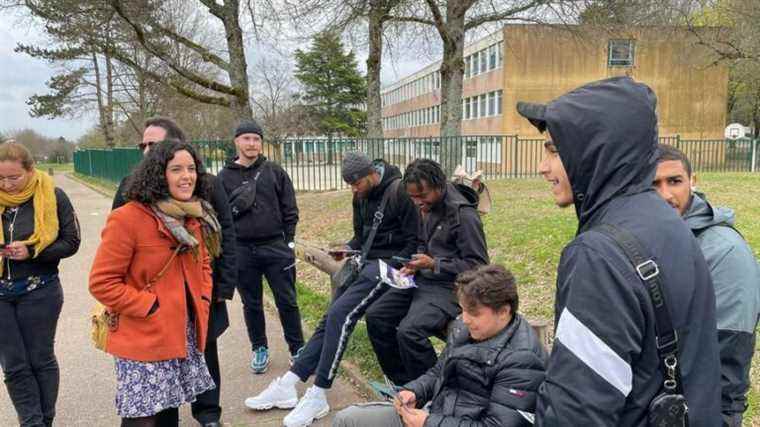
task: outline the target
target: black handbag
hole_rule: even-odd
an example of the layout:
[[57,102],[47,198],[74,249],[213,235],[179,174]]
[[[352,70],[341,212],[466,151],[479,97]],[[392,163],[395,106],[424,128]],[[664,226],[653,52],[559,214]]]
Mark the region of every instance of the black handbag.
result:
[[384,193],[379,206],[373,217],[373,221],[371,229],[366,241],[364,243],[359,257],[355,256],[349,257],[340,269],[331,276],[332,287],[333,291],[333,297],[344,288],[351,285],[357,279],[371,247],[384,216],[384,211],[390,197],[391,189],[397,187],[389,185]]
[[661,366],[664,376],[662,390],[650,403],[648,409],[648,427],[688,427],[688,405],[682,389],[680,367],[678,361],[678,335],[673,327],[659,278],[659,267],[636,238],[628,231],[608,224],[604,224],[593,228],[612,238],[623,250],[647,289],[653,304],[655,317],[656,344]]

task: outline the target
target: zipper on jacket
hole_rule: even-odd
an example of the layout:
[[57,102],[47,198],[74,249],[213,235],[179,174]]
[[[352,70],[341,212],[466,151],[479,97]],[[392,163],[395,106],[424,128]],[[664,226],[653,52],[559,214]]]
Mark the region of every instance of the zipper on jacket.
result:
[[[13,218],[11,222],[11,224],[9,224],[9,242],[13,242],[13,235],[15,222],[19,211],[21,208],[21,206],[18,206],[14,212]],[[9,281],[11,278],[11,269],[10,260],[7,256],[6,258],[7,266],[7,277]]]

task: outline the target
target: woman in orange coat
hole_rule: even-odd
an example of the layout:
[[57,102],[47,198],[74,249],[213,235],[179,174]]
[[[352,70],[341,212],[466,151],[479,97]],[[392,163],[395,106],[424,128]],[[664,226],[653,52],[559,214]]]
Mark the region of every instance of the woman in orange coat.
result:
[[89,287],[93,296],[104,305],[116,320],[108,336],[106,351],[115,357],[117,381],[116,408],[124,427],[178,425],[178,408],[181,404],[194,401],[197,395],[215,387],[203,358],[212,288],[211,280],[210,257],[218,254],[220,228],[213,211],[207,202],[209,193],[208,175],[203,172],[201,160],[191,145],[176,141],[164,141],[154,147],[136,169],[126,191],[128,203],[110,214],[91,270]]

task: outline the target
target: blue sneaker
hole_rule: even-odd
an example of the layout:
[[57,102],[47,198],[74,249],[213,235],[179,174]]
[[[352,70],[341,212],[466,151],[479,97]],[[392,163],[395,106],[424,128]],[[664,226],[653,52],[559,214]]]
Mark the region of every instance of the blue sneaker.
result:
[[261,346],[254,350],[253,357],[250,366],[251,370],[256,374],[262,374],[266,372],[268,368],[270,363],[269,352],[267,347]]
[[289,361],[291,367],[292,366],[297,358],[300,356],[305,347],[306,346],[301,346],[295,353],[290,355],[289,357]]

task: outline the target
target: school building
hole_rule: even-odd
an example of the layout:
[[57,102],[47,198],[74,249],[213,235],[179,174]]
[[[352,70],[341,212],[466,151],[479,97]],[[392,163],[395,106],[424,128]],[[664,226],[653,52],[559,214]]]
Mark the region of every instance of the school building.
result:
[[[714,64],[709,51],[696,43],[697,38],[685,28],[669,27],[641,27],[623,28],[613,31],[596,27],[517,24],[507,25],[501,30],[466,46],[464,52],[463,110],[462,135],[517,135],[521,138],[538,138],[537,131],[516,113],[516,101],[546,102],[585,83],[614,76],[627,75],[652,87],[658,98],[659,136],[698,140],[723,139],[726,120],[728,68],[721,64]],[[384,136],[388,138],[439,136],[441,82],[438,61],[384,88],[381,92]]]

